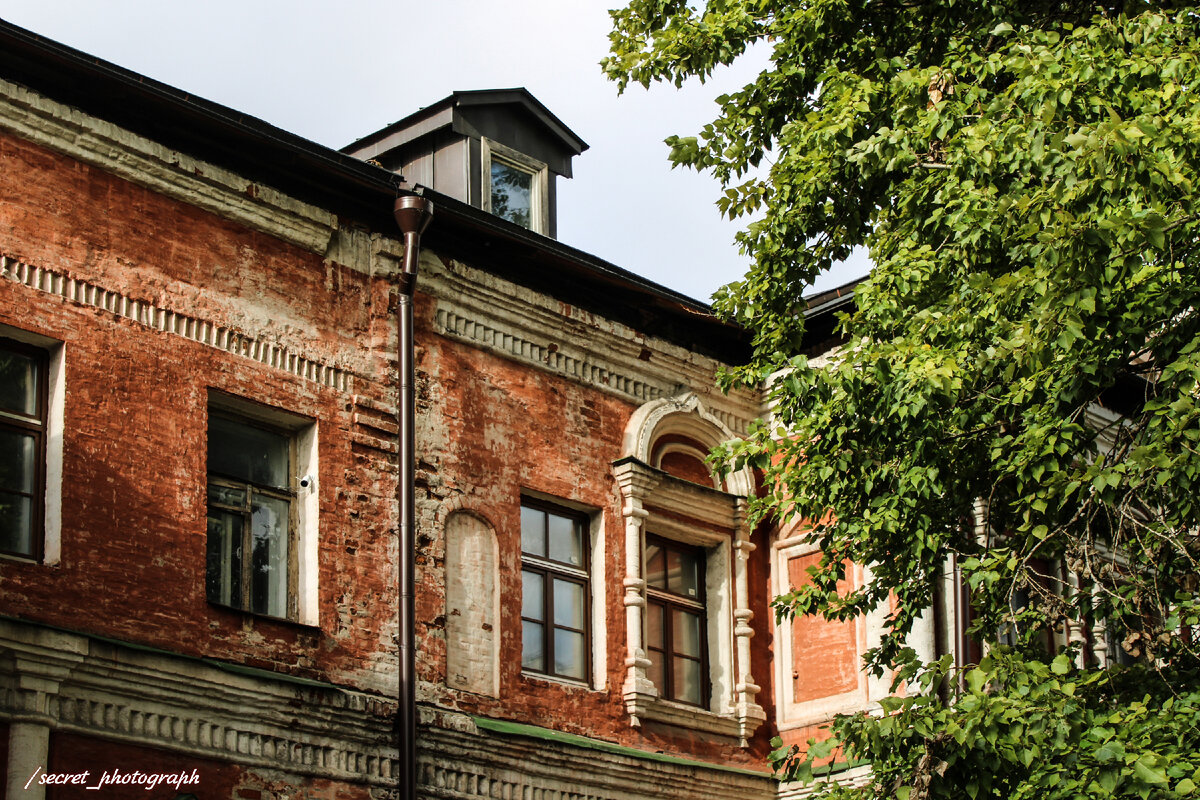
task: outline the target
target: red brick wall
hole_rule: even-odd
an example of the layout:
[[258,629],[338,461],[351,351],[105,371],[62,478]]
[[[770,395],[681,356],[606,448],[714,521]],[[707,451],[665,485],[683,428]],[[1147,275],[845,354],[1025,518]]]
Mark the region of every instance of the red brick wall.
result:
[[[445,603],[442,575],[443,552],[440,531],[428,510],[418,525],[422,544],[433,558],[418,563],[418,632],[424,644],[418,648],[421,678],[439,685],[440,703],[487,716],[512,719],[643,748],[765,769],[769,725],[764,725],[747,751],[728,738],[647,721],[633,729],[620,692],[625,676],[625,531],[618,489],[612,477],[612,462],[620,457],[624,430],[637,406],[613,395],[443,338],[432,331],[430,302],[418,303],[418,341],[425,343],[418,359],[421,415],[418,434],[419,484],[425,507],[459,501],[486,518],[496,531],[499,547],[501,612],[500,699],[445,690],[445,644],[441,636]],[[521,674],[520,502],[523,489],[595,508],[603,516],[607,652],[606,685],[592,690]],[[764,589],[756,587],[754,656],[759,684],[767,684],[770,669],[765,621],[769,619]],[[767,586],[769,548],[764,537],[751,559],[750,578],[754,587]]]
[[[792,622],[792,651],[794,674],[792,678],[794,698],[798,703],[851,691],[857,688],[859,671],[856,621],[836,623],[810,616],[798,616]],[[788,559],[789,585],[797,588],[810,582],[812,577],[805,570],[819,563],[822,554],[815,552],[804,556]],[[838,593],[848,592],[849,584],[844,579],[837,584]]]
[[[393,353],[368,350],[373,342],[387,342],[391,299],[387,285],[293,247],[17,139],[0,135],[0,254],[236,330],[263,334],[326,364],[355,360],[366,374],[355,378],[353,396],[271,366],[12,282],[0,283],[0,322],[65,343],[66,391],[61,564],[50,566],[0,561],[0,613],[168,649],[343,683],[380,677],[394,660],[394,564],[387,544],[395,523],[394,456],[375,448],[356,420],[356,401],[394,408]],[[319,629],[211,607],[205,599],[206,412],[209,389],[218,389],[318,420],[320,475]]]
[[[0,612],[168,649],[343,683],[380,681],[394,664],[395,566],[389,544],[395,528],[395,471],[387,440],[395,363],[391,347],[394,294],[387,284],[56,154],[0,135],[0,190],[9,201],[0,209],[0,253],[233,329],[264,332],[320,361],[358,360],[353,396],[235,355],[13,283],[0,284],[0,322],[65,342],[67,374],[62,562],[55,567],[0,561]],[[572,731],[641,747],[762,768],[771,726],[764,724],[748,751],[725,738],[650,723],[631,729],[619,692],[625,676],[624,530],[611,469],[634,405],[611,395],[441,338],[433,332],[431,301],[419,295],[419,488],[423,500],[418,526],[418,669],[423,678],[441,686],[438,701],[450,707]],[[206,405],[209,389],[218,389],[319,420],[321,531],[319,629],[210,607],[204,597]],[[523,488],[588,505],[604,516],[607,646],[606,685],[590,691],[520,674],[519,503]],[[443,552],[435,509],[457,497],[490,520],[499,538],[502,607],[501,700],[445,691]],[[755,678],[767,685],[767,544],[763,538],[750,566],[755,616]]]

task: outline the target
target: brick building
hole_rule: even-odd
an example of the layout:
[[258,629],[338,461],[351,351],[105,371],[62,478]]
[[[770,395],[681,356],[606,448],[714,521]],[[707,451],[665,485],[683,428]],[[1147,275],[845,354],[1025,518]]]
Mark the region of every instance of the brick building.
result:
[[[399,321],[404,245],[391,208],[418,183],[437,211],[422,244],[414,306],[416,351],[415,618],[418,786],[425,797],[766,798],[797,791],[776,785],[764,764],[772,735],[801,742],[834,712],[867,707],[884,689],[859,674],[856,655],[870,638],[871,620],[839,627],[804,620],[775,629],[768,603],[813,558],[796,526],[749,528],[743,499],[756,490],[753,473],[714,478],[702,457],[765,412],[758,392],[719,393],[713,376],[749,353],[745,333],[715,319],[706,306],[555,241],[555,184],[587,145],[524,90],[458,93],[338,153],[16,28],[0,23],[0,633],[0,797],[358,798],[399,796],[400,528]],[[809,306],[817,350],[829,336],[828,318],[849,295],[834,293]]]

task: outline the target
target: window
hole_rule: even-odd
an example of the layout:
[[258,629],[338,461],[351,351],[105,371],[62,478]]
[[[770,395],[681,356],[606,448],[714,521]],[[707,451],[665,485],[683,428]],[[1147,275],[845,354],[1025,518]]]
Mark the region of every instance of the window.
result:
[[751,554],[756,550],[747,516],[747,499],[755,493],[755,477],[748,467],[715,481],[700,459],[710,447],[735,437],[722,421],[707,411],[697,394],[688,393],[649,402],[638,409],[627,423],[624,436],[625,455],[612,463],[612,474],[620,493],[625,553],[641,557],[627,558],[623,583],[625,590],[625,678],[621,690],[633,726],[646,720],[736,739],[744,748],[767,715],[756,699],[760,689],[752,672]]
[[482,142],[482,166],[484,178],[483,196],[484,210],[518,225],[540,233],[546,233],[549,227],[547,214],[548,170],[546,165],[522,153],[484,138]]
[[707,706],[707,621],[705,603],[705,585],[706,577],[705,554],[702,549],[646,535],[646,652],[651,665],[647,670],[647,677],[659,688],[663,698],[700,706]]
[[548,504],[525,499],[521,508],[522,584],[522,667],[524,671],[579,681],[586,681],[589,661],[589,555],[587,516]]
[[208,491],[206,589],[209,602],[273,617],[301,619],[299,594],[301,547],[298,534],[301,512],[296,482],[307,484],[302,491],[312,492],[312,476],[297,477],[299,438],[296,432],[214,409],[210,414],[208,429]]
[[48,404],[47,384],[48,358],[44,350],[9,339],[0,339],[0,553],[35,559],[41,559],[41,552],[45,498],[45,475]]
[[534,174],[495,158],[492,159],[490,172],[491,200],[492,213],[526,228],[531,227]]

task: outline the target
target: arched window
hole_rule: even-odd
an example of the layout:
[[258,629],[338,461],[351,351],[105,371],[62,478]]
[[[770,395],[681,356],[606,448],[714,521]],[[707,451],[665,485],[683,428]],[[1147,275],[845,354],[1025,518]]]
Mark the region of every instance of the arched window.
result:
[[614,475],[622,492],[627,548],[625,587],[628,674],[622,691],[634,726],[647,719],[734,737],[744,745],[765,716],[755,699],[758,689],[751,674],[747,558],[753,548],[745,521],[746,497],[753,488],[753,476],[745,469],[721,482],[704,461],[711,447],[734,437],[731,431],[706,409],[695,394],[648,403],[634,414],[626,430],[623,457],[614,463]]

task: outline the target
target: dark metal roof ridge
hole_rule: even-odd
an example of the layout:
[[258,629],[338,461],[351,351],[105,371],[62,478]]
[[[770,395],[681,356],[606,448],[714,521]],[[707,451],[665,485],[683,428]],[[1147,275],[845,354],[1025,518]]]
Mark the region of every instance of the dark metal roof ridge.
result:
[[835,288],[805,298],[806,306],[804,313],[806,318],[822,315],[847,305],[853,302],[856,288],[865,278],[864,276],[852,280]]
[[[0,75],[52,99],[171,147],[230,169],[377,230],[392,230],[391,200],[407,189],[399,176],[210,101],[192,95],[0,20]],[[587,253],[535,233],[432,190],[426,192],[438,204],[440,222],[427,234],[431,244],[444,252],[465,254],[462,260],[585,309],[605,314],[632,328],[656,333],[682,346],[702,351],[726,363],[739,363],[748,356],[748,334],[741,326],[716,318],[710,306]]]
[[402,180],[400,176],[278,127],[258,118],[156,80],[33,32],[0,18],[0,43],[7,39],[59,59],[71,67],[112,79],[140,93],[182,105],[189,106],[206,116],[254,137],[266,139],[295,153],[327,164],[344,173],[351,173],[358,181],[380,187],[397,188]]
[[454,104],[454,95],[452,94],[406,115],[399,119],[361,137],[339,148],[338,152],[345,154],[371,144],[388,136],[403,128],[411,125],[421,119],[433,116],[438,112]]
[[508,94],[516,95],[515,100],[525,105],[552,129],[557,129],[556,133],[575,150],[577,154],[589,149],[589,145],[585,142],[554,113],[524,87],[514,87],[507,89],[472,90],[455,91],[452,95],[466,105],[477,105],[495,102],[506,102],[499,97]]
[[[520,241],[570,260],[628,284],[632,284],[660,298],[680,305],[697,314],[710,317],[715,321],[719,321],[712,307],[708,304],[622,268],[597,256],[562,243],[557,240],[535,232],[427,187],[420,187],[421,193],[434,201],[440,213],[444,211],[455,214],[490,232],[512,240]],[[731,327],[740,328],[732,323],[728,323]]]
[[346,153],[363,148],[423,119],[432,116],[448,107],[508,103],[519,103],[529,110],[577,155],[588,149],[590,146],[523,86],[505,89],[457,90],[445,97],[373,132],[369,133],[339,149],[339,152]]

